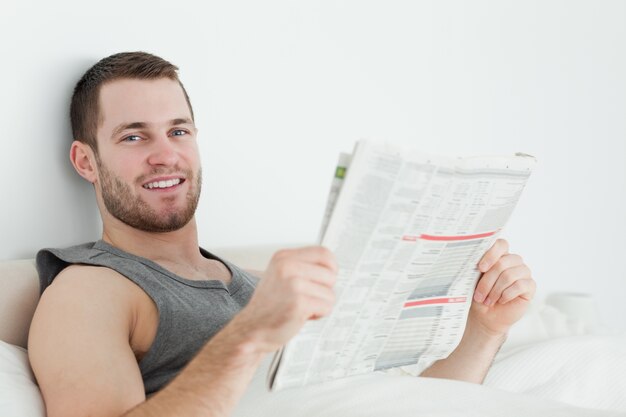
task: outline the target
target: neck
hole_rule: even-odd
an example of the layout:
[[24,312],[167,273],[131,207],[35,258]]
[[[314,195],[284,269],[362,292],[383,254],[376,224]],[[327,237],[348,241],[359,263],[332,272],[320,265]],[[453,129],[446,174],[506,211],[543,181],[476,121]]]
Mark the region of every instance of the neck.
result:
[[155,261],[165,261],[175,263],[185,263],[189,265],[197,265],[203,258],[199,251],[196,222],[194,217],[189,223],[179,230],[163,233],[148,232],[133,228],[121,222],[104,222],[102,240],[126,252]]

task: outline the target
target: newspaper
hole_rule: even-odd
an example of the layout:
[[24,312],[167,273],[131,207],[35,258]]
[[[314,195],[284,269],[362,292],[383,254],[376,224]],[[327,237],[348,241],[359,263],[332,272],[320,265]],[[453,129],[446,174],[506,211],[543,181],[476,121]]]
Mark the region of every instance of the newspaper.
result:
[[476,264],[493,243],[509,218],[530,175],[535,159],[528,155],[455,158],[429,155],[388,144],[359,140],[352,155],[340,154],[321,230],[320,243],[335,253],[339,269],[335,287],[336,303],[331,314],[325,318],[307,322],[296,336],[275,355],[268,376],[269,389],[276,391],[384,369],[416,365],[420,361],[433,361],[447,357],[457,346],[463,334],[476,283],[480,274]]

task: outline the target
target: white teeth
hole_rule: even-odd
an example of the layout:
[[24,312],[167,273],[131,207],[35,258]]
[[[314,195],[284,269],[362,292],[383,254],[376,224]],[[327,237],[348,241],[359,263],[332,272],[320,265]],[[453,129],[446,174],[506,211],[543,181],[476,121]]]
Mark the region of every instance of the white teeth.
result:
[[144,188],[150,189],[157,188],[168,188],[178,184],[182,181],[179,179],[171,179],[173,180],[161,181],[157,181],[150,183],[144,185]]

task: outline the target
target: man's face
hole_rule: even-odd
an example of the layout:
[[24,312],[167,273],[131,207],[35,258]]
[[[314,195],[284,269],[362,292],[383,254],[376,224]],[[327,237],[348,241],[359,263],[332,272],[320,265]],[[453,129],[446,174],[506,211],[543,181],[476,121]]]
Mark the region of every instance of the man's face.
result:
[[99,151],[97,159],[99,191],[106,210],[114,217],[131,227],[150,232],[166,232],[180,229],[192,219],[198,203],[201,187],[201,171],[196,140],[196,129],[191,119],[191,114],[180,85],[175,81],[164,78],[155,80],[117,80],[102,86],[100,93],[100,106],[101,122],[98,128],[97,138]]

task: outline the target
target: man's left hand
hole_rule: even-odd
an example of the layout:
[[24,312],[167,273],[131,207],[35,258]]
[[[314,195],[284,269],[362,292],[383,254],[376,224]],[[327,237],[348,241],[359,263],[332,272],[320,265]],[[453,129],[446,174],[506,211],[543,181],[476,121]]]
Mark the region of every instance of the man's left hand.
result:
[[509,246],[507,241],[499,238],[485,254],[478,265],[479,271],[483,273],[478,282],[470,311],[468,320],[487,333],[495,336],[506,335],[510,327],[522,317],[535,293],[536,284],[531,275],[531,271],[519,255],[509,253]]

